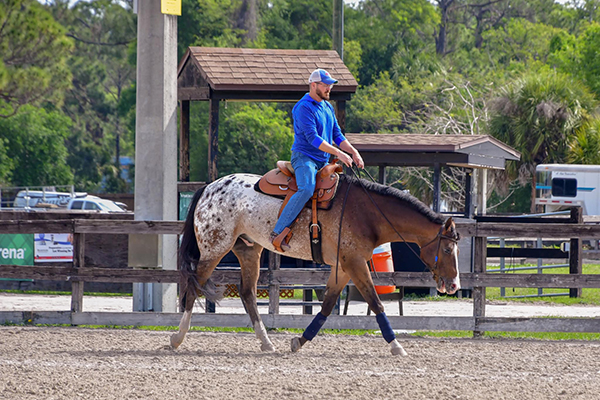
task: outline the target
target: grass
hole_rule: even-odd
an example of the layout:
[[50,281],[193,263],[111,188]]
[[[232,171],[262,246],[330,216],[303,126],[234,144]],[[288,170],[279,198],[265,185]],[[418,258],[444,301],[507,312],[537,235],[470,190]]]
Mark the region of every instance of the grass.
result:
[[[570,298],[569,296],[551,297],[507,298],[509,296],[538,295],[538,288],[505,288],[505,297],[500,296],[500,288],[488,287],[486,290],[486,299],[489,300],[524,302],[529,303],[536,302],[534,303],[544,302],[542,303],[569,305],[600,305],[600,289],[582,289],[582,296],[578,298]],[[583,274],[600,274],[600,265],[596,264],[584,264],[582,270]],[[569,274],[569,267],[560,267],[562,268],[548,269],[541,270],[545,274]],[[568,293],[568,289],[548,289],[544,288],[542,294]],[[537,272],[534,270],[516,271],[506,273],[513,273],[532,274]],[[512,268],[528,266],[536,266],[531,263],[526,265],[515,265],[507,268],[508,272]]]

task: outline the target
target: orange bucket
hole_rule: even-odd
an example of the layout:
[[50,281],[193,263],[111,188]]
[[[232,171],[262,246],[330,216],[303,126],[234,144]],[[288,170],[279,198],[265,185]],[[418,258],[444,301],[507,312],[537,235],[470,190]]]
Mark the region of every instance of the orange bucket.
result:
[[[372,264],[374,271],[381,272],[394,272],[394,268],[392,256],[390,243],[386,243],[374,249],[373,254],[372,260]],[[376,292],[379,294],[385,294],[394,292],[396,290],[396,286],[393,285],[389,286],[375,286]]]

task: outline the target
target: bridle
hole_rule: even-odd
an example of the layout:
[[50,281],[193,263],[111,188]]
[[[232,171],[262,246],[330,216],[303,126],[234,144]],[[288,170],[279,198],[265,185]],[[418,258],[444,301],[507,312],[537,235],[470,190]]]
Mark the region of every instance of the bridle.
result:
[[443,225],[439,231],[437,235],[428,243],[420,248],[423,249],[434,243],[437,239],[437,246],[434,261],[434,265],[430,268],[435,277],[437,277],[437,269],[438,269],[437,265],[440,248],[442,239],[446,239],[458,244],[458,239],[447,235],[443,234]]

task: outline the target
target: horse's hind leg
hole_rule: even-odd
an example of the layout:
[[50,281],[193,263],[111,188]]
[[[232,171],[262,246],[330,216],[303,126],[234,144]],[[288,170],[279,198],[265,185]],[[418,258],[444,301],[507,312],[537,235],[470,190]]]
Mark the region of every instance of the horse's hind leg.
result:
[[210,276],[220,261],[220,257],[218,260],[206,261],[199,261],[195,271],[189,271],[185,279],[182,280],[181,290],[182,302],[185,310],[181,319],[178,332],[172,335],[170,339],[171,348],[176,349],[183,341],[186,334],[190,329],[193,307],[199,293],[205,294],[206,299],[216,301],[220,297],[214,284],[208,280]]
[[298,338],[293,338],[291,342],[291,348],[292,352],[296,352],[308,341],[312,340],[316,335],[323,325],[335,306],[340,293],[349,281],[349,277],[345,272],[340,269],[336,272],[334,268],[332,268],[325,291],[321,310],[315,317],[309,326],[305,330],[302,336]]
[[249,247],[243,240],[238,239],[232,250],[240,262],[241,270],[241,286],[240,295],[246,310],[250,318],[257,337],[261,342],[261,351],[274,351],[275,349],[266,332],[266,330],[258,312],[257,299],[257,284],[259,276],[260,263],[260,259],[263,248],[256,243]]

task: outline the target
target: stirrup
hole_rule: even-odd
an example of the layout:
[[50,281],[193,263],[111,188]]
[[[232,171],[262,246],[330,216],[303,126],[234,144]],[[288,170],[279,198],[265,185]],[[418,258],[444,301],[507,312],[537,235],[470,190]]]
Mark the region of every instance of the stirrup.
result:
[[291,247],[288,243],[291,238],[291,228],[287,227],[278,235],[272,232],[271,238],[271,242],[276,250],[282,253],[291,249]]

